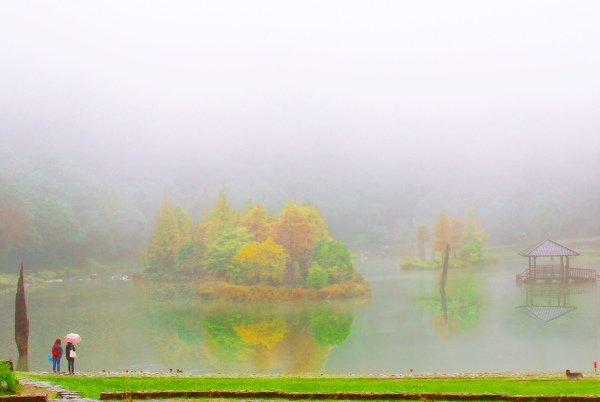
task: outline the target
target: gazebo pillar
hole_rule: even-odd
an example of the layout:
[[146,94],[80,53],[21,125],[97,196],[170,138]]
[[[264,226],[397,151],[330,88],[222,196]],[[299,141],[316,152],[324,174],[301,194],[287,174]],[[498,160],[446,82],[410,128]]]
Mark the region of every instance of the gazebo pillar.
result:
[[570,280],[570,275],[569,271],[570,267],[569,262],[569,256],[566,256],[566,266],[565,268],[567,281]]
[[564,260],[563,256],[560,256],[560,260],[561,266],[560,264],[561,272],[560,270],[561,281],[564,282],[565,282],[566,277],[565,275],[565,271]]

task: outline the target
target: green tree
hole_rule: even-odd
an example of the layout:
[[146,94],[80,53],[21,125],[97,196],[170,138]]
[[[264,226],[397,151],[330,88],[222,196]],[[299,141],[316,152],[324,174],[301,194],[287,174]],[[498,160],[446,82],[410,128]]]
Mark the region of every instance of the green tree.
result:
[[169,204],[167,197],[164,196],[161,207],[157,215],[154,231],[154,233],[151,239],[147,254],[147,269],[152,272],[156,272],[169,270],[174,268],[176,252],[179,241],[178,222],[173,209]]
[[207,248],[207,256],[204,264],[207,272],[221,279],[228,279],[232,271],[235,267],[235,263],[233,259],[242,246],[252,241],[252,236],[246,228],[238,227],[228,228],[221,231],[215,242]]
[[483,259],[483,250],[488,237],[489,237],[488,233],[484,230],[476,219],[471,211],[469,210],[465,226],[465,233],[460,247],[459,256],[463,259],[472,263],[480,263]]
[[203,253],[201,248],[197,243],[192,240],[187,240],[179,245],[177,248],[175,261],[176,271],[178,275],[193,276],[198,275],[201,269]]
[[307,287],[319,289],[328,285],[329,281],[328,274],[326,270],[317,263],[313,262],[308,270],[307,281]]
[[343,242],[339,240],[332,240],[330,241],[322,241],[316,246],[314,254],[314,260],[327,271],[330,284],[331,283],[337,283],[345,281],[351,278],[354,271],[351,254]]

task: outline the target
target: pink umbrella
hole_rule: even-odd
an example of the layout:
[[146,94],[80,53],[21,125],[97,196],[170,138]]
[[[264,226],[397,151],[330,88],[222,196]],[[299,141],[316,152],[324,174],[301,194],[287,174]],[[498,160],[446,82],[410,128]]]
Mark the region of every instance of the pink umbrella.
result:
[[74,333],[70,333],[66,335],[63,338],[65,342],[77,343],[81,341],[81,339],[80,335]]

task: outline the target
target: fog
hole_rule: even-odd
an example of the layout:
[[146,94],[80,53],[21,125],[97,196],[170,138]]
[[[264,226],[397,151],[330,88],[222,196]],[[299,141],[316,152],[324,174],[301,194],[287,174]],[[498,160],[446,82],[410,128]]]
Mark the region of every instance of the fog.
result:
[[57,196],[69,198],[72,184],[84,182],[91,209],[103,209],[96,195],[105,195],[112,208],[139,213],[138,240],[131,248],[137,253],[148,237],[163,194],[184,205],[197,219],[214,200],[222,184],[240,208],[248,200],[260,200],[275,211],[289,200],[310,201],[321,209],[335,234],[351,241],[361,232],[373,233],[373,243],[383,245],[413,241],[416,223],[431,223],[442,210],[463,216],[470,207],[481,217],[495,244],[512,243],[519,232],[529,239],[600,235],[600,47],[599,2],[523,1],[482,2],[474,1],[365,2],[345,1],[172,2],[57,2],[5,1],[0,18],[0,176],[18,189],[36,169],[58,180]]

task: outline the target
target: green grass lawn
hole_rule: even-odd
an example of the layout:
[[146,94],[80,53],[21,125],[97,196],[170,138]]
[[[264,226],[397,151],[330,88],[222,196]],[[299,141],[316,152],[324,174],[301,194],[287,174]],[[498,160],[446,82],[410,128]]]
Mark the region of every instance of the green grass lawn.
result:
[[165,390],[182,391],[188,390],[201,391],[274,391],[315,393],[319,392],[420,393],[473,393],[477,394],[494,393],[513,395],[600,395],[600,379],[588,378],[578,381],[570,381],[560,378],[520,378],[498,377],[474,378],[406,378],[400,379],[378,378],[304,377],[259,377],[219,378],[205,376],[191,377],[75,377],[31,374],[18,374],[22,378],[34,379],[52,382],[70,390],[80,392],[83,397],[98,398],[102,391],[161,391]]

